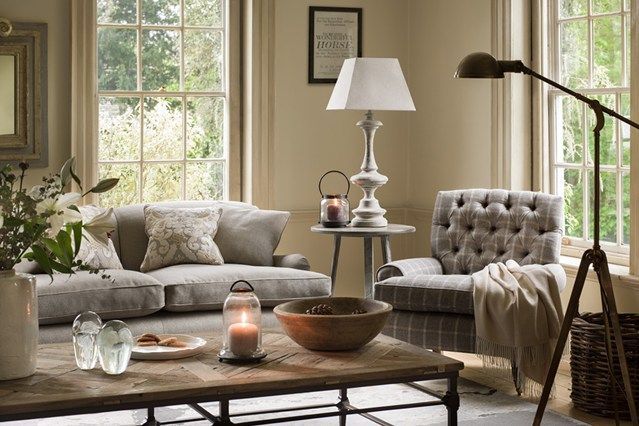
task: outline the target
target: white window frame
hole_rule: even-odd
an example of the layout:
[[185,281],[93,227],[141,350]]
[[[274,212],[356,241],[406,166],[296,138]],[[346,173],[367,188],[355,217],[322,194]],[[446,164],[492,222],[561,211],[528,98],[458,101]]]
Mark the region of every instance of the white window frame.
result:
[[[223,159],[209,159],[213,162],[223,160],[225,164],[224,200],[241,200],[241,160],[240,107],[241,103],[240,84],[240,0],[224,0],[225,17],[224,30],[224,72],[222,92],[199,92],[103,91],[97,92],[97,0],[71,0],[71,36],[72,40],[71,55],[72,126],[71,137],[72,153],[77,159],[77,172],[84,185],[88,187],[97,183],[98,171],[98,107],[99,95],[118,96],[138,96],[142,101],[147,94],[157,97],[190,97],[219,95],[223,94],[225,98],[225,154]],[[174,161],[146,161],[156,163],[182,163],[186,174],[185,164],[193,160],[186,159],[186,150],[183,159]],[[138,30],[148,27],[138,24],[110,25],[105,26],[134,28]],[[189,29],[182,18],[180,27],[172,26],[171,29]],[[139,159],[129,162],[142,164],[143,152]],[[186,144],[186,126],[183,126],[183,137]],[[169,28],[161,26],[148,26],[154,29]],[[90,193],[86,201],[95,202]],[[138,42],[138,62],[141,47]],[[140,169],[139,186],[143,177]],[[128,161],[113,161],[113,163],[125,163]],[[183,55],[181,50],[180,54],[183,68]],[[182,196],[186,195],[183,183]],[[140,197],[142,197],[142,187],[140,186]],[[203,27],[193,27],[199,29],[207,29]],[[143,137],[143,128],[139,136]],[[143,127],[143,116],[140,119]],[[180,0],[182,7],[184,1]]]
[[[592,14],[592,2],[589,0],[587,15],[574,18],[559,18],[559,0],[548,0],[548,13],[547,36],[549,47],[546,57],[551,79],[559,81],[560,72],[559,49],[559,34],[560,22],[588,19],[589,64],[590,70],[588,78],[592,78],[593,70],[592,51],[593,17],[610,16],[621,16],[622,40],[622,66],[623,86],[612,88],[580,88],[574,89],[587,96],[610,94],[615,95],[615,110],[620,111],[620,97],[622,93],[631,96],[629,77],[626,71],[631,59],[626,57],[626,19],[632,19],[631,12],[623,10],[624,1],[621,0],[622,10],[614,13]],[[558,173],[565,168],[581,171],[583,186],[583,238],[567,237],[563,238],[562,254],[575,257],[580,257],[584,250],[592,246],[592,240],[588,240],[589,224],[589,194],[591,183],[586,171],[593,170],[593,166],[588,164],[589,158],[588,148],[582,155],[582,161],[580,165],[558,162],[556,156],[558,142],[555,133],[557,115],[555,109],[556,97],[567,95],[556,88],[545,88],[547,108],[545,112],[548,125],[548,156],[550,192],[563,195],[563,187],[558,184]],[[623,206],[622,173],[630,173],[631,165],[621,165],[621,126],[619,121],[606,116],[606,126],[616,126],[617,165],[601,165],[602,172],[610,171],[616,173],[617,205],[617,243],[602,241],[601,245],[608,252],[610,260],[615,263],[629,266],[630,245],[623,243]],[[591,134],[586,125],[588,118],[592,113],[586,104],[582,104],[584,135],[583,147],[587,147],[586,143]],[[632,244],[632,226],[630,234]],[[632,158],[631,163],[638,160]]]

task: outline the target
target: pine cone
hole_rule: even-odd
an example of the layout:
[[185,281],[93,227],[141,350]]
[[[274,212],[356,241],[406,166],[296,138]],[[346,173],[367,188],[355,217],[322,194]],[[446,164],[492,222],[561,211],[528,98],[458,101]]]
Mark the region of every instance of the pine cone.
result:
[[367,313],[368,312],[364,309],[358,309],[360,308],[356,309],[352,312],[352,315],[358,315]]
[[307,310],[305,314],[316,315],[333,315],[333,310],[331,306],[324,304],[320,304],[315,306],[314,306]]

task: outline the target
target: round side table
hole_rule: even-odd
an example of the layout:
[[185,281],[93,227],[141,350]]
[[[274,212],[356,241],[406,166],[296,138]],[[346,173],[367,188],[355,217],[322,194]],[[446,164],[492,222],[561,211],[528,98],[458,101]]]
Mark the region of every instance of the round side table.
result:
[[386,263],[392,261],[390,241],[390,236],[398,234],[406,234],[415,232],[415,227],[407,225],[397,224],[389,224],[385,227],[355,227],[327,228],[320,225],[315,225],[310,228],[312,232],[333,235],[334,239],[333,254],[331,269],[331,294],[334,294],[337,272],[341,241],[341,237],[356,237],[363,238],[364,242],[365,295],[366,298],[372,298],[373,294],[374,270],[373,249],[372,240],[376,237],[380,238],[383,262]]

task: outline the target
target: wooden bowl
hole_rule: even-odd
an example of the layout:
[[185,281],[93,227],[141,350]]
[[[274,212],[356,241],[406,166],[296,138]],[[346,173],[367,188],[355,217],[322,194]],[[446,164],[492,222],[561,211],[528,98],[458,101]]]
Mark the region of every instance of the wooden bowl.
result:
[[[323,297],[290,301],[279,305],[274,308],[274,312],[286,334],[298,344],[308,349],[322,351],[336,351],[353,350],[363,346],[372,340],[381,332],[392,309],[391,305],[385,302],[361,298],[341,297]],[[326,304],[333,308],[334,315],[311,315],[304,312],[317,304]],[[366,310],[365,314],[351,314],[355,309]]]

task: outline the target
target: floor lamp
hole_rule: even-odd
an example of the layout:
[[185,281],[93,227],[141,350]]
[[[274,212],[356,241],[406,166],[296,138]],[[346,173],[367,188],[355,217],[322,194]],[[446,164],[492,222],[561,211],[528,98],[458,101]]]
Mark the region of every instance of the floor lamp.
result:
[[592,265],[599,282],[606,336],[606,346],[613,388],[616,384],[612,362],[612,341],[609,328],[612,328],[627,400],[633,425],[639,425],[639,421],[628,368],[627,359],[624,351],[620,326],[606,254],[600,247],[600,133],[605,124],[604,113],[620,120],[639,130],[638,124],[601,105],[597,100],[591,99],[565,87],[537,73],[524,65],[521,60],[509,61],[497,60],[488,53],[476,52],[465,57],[460,63],[455,74],[455,78],[503,78],[505,73],[523,73],[536,78],[572,96],[589,105],[596,115],[596,124],[594,128],[594,239],[593,246],[583,254],[557,343],[547,375],[533,425],[540,425],[553,384],[572,322],[578,312],[579,301],[590,265]]

